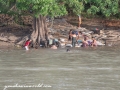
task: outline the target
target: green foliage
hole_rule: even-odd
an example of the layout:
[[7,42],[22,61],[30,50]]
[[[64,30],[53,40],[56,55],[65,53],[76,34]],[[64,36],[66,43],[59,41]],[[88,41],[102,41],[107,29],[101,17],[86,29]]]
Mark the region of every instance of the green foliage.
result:
[[75,1],[71,0],[28,0],[30,1],[26,0],[17,0],[17,7],[21,10],[26,10],[30,11],[28,10],[32,11],[32,15],[36,17],[38,17],[40,15],[46,16],[48,15],[52,17],[60,16],[64,15],[68,13],[67,11],[67,7],[69,9],[71,8],[73,12],[73,13],[78,14],[80,14],[83,8],[83,4],[78,1],[80,0],[73,0]]
[[[26,12],[31,15],[37,17],[40,15],[46,16],[48,15],[52,17],[62,16],[68,13],[69,12],[71,12],[75,14],[76,15],[78,15],[82,13],[83,12],[85,12],[90,15],[98,15],[106,17],[115,16],[119,17],[120,9],[120,0],[0,0],[0,13],[2,13],[14,15],[19,14],[23,14],[23,12]],[[10,9],[15,5],[17,10],[15,11]]]
[[87,13],[94,15],[98,12],[99,12],[99,8],[93,5],[87,10]]
[[71,10],[72,12],[73,13],[77,15],[81,14],[81,13],[84,9],[83,2],[81,2],[78,0],[73,0],[75,1],[71,0],[66,0],[65,5],[67,9],[67,10]]
[[60,16],[66,14],[67,12],[64,6],[63,5],[59,5],[58,1],[56,0],[28,0],[30,1],[26,0],[17,0],[17,7],[21,10],[27,11],[31,11],[33,16],[38,17],[40,15],[46,16],[49,15],[52,17],[56,16]]
[[119,12],[120,7],[119,6],[120,1],[118,0],[85,0],[89,2],[86,2],[85,6],[87,7],[86,10],[88,14],[90,14],[94,15],[98,13],[101,13],[102,16],[108,17],[118,14]]
[[6,0],[0,0],[0,13],[2,13],[12,15],[17,14],[17,12],[13,10],[12,9],[13,5],[14,7],[16,3],[16,0],[8,0],[10,1]]
[[[8,2],[7,4],[6,0],[0,0],[0,13],[6,13],[8,8]],[[4,8],[3,9],[3,7],[4,7]]]

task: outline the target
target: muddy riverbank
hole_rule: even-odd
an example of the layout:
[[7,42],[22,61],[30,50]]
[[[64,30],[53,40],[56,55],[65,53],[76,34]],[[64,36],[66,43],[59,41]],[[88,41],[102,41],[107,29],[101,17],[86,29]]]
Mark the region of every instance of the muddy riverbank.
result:
[[[92,36],[96,37],[96,39],[100,42],[109,46],[115,45],[119,45],[120,41],[120,30],[119,25],[117,26],[112,26],[112,24],[110,23],[111,26],[106,26],[102,19],[82,19],[82,21],[81,28],[77,28],[78,23],[77,18],[62,18],[60,19],[55,19],[53,22],[53,26],[51,27],[52,22],[50,21],[46,22],[48,23],[48,29],[50,33],[51,31],[51,35],[55,38],[59,39],[60,38],[64,38],[66,41],[67,44],[68,40],[67,42],[68,38],[68,31],[69,33],[70,29],[72,29],[76,30],[81,31],[85,34],[89,36],[91,38]],[[32,30],[31,26],[27,26],[13,25],[6,25],[8,26],[4,25],[6,26],[0,26],[0,47],[12,47],[20,45],[18,41],[23,38],[25,38],[24,41],[27,39],[30,34],[31,34]],[[99,30],[99,33],[95,33],[96,29]],[[115,21],[113,24],[114,25]]]

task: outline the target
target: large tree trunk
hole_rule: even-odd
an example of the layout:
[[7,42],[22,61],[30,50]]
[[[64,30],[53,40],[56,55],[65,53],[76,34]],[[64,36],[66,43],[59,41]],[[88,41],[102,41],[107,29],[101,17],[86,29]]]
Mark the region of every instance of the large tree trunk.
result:
[[33,42],[33,45],[36,43],[40,45],[40,41],[42,40],[46,40],[48,36],[48,33],[46,21],[46,17],[40,15],[38,18],[34,17],[33,24],[33,31],[31,35],[31,38]]

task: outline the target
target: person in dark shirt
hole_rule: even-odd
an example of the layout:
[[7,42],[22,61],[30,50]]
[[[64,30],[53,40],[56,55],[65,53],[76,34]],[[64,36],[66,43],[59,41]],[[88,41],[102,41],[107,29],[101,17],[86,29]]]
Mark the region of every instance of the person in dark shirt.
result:
[[69,36],[68,40],[71,41],[72,39],[72,30],[73,32],[72,28],[69,32]]
[[76,33],[73,33],[72,38],[72,47],[75,47],[77,39],[77,37]]

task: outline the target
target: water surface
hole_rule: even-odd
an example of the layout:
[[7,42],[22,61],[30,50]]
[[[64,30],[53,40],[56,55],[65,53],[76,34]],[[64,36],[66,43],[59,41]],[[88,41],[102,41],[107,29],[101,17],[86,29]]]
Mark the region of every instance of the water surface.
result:
[[[11,85],[12,86],[18,85],[25,86],[30,86],[32,87],[27,88],[29,87],[10,87],[6,89],[9,90],[120,90],[120,48],[116,47],[115,48],[109,47],[100,47],[96,48],[87,48],[71,49],[71,51],[66,53],[66,49],[50,50],[52,49],[33,49],[27,52],[25,50],[21,49],[0,49],[0,90],[4,90],[5,88],[6,87]],[[33,85],[38,85],[38,84],[43,86],[41,87],[33,87],[31,86]],[[42,87],[45,86],[46,84],[46,87]]]

